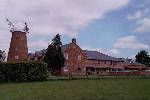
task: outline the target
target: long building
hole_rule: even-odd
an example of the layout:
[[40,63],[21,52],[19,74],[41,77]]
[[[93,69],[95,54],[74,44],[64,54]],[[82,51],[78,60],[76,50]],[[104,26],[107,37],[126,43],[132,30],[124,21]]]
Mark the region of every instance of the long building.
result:
[[[137,63],[133,62],[133,61],[128,59],[118,58],[112,57],[102,53],[98,52],[99,51],[82,50],[83,49],[79,47],[76,41],[76,39],[72,39],[72,42],[68,44],[62,45],[62,51],[66,60],[65,59],[65,64],[62,69],[61,73],[64,74],[82,75],[91,74],[98,74],[102,72],[113,72],[133,71],[137,70],[138,71],[142,70],[146,70],[149,68],[144,65]],[[45,53],[46,51],[46,49],[43,49],[43,50],[35,52],[36,53],[29,53],[28,58],[28,60],[33,60],[42,61]]]

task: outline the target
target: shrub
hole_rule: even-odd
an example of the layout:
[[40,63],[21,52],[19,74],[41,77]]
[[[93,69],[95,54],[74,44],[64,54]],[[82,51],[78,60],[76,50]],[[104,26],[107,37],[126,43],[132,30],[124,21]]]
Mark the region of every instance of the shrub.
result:
[[39,62],[26,62],[21,63],[1,63],[0,66],[0,81],[8,81],[6,82],[11,81],[18,82],[33,81],[46,80],[48,76],[48,69],[47,64]]

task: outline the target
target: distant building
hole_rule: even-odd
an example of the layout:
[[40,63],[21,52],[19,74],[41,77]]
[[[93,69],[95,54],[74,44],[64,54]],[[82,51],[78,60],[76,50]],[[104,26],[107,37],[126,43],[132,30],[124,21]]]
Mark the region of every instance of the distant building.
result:
[[[72,39],[72,42],[68,44],[62,45],[62,51],[64,55],[66,60],[65,59],[65,64],[63,68],[62,69],[62,74],[69,74],[82,75],[94,73],[94,74],[98,74],[102,72],[106,72],[123,71],[130,69],[130,67],[132,63],[130,62],[126,62],[126,59],[117,58],[109,56],[105,54],[101,53],[97,51],[82,50],[77,44],[76,41],[76,39]],[[38,51],[34,53],[29,53],[28,58],[28,60],[33,60],[42,61],[46,50],[44,49],[45,50]],[[145,70],[147,67],[144,65],[140,66],[142,65],[132,64],[135,65],[137,69],[135,70]],[[132,68],[131,69],[132,71]]]

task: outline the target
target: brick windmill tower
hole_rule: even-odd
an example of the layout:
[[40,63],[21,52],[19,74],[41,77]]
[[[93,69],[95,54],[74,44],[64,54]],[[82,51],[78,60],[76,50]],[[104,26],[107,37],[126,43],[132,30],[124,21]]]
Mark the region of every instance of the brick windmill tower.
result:
[[11,22],[7,19],[8,24],[10,28],[10,31],[12,34],[10,45],[7,59],[8,62],[22,62],[27,60],[28,56],[28,49],[27,42],[27,38],[26,34],[30,32],[28,32],[29,28],[27,26],[26,22],[25,25],[20,24],[16,25],[12,24],[12,22]]

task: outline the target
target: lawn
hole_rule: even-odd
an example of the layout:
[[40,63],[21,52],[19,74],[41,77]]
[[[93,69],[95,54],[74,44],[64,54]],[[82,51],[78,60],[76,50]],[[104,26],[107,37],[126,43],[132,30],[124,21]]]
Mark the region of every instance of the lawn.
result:
[[42,82],[20,83],[14,83],[0,84],[0,100],[150,100],[150,79],[148,78],[105,78],[103,79],[87,79],[67,80],[53,80]]

